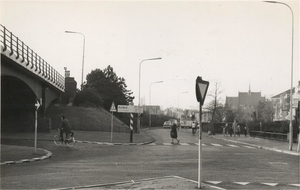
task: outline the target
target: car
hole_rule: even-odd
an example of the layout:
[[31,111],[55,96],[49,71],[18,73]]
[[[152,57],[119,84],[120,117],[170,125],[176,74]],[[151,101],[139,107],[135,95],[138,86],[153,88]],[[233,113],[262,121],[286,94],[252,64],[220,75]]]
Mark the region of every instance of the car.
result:
[[169,119],[170,122],[171,120],[172,126],[174,123],[177,127],[178,125],[178,121],[175,119]]
[[172,126],[172,122],[170,121],[165,121],[163,125],[163,128],[171,128]]

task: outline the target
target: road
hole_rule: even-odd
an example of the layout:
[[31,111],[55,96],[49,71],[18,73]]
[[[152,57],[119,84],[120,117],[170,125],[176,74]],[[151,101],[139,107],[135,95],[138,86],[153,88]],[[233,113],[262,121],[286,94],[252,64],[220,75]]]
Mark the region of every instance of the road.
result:
[[[198,134],[192,135],[190,130],[181,129],[178,133],[180,141],[180,145],[174,145],[170,144],[169,129],[154,129],[146,131],[157,140],[153,143],[148,145],[134,145],[130,146],[120,145],[104,145],[77,143],[74,148],[66,147],[57,147],[53,142],[47,141],[39,141],[39,147],[51,151],[53,155],[50,159],[37,162],[1,166],[1,189],[47,189],[102,184],[167,176],[174,175],[197,181],[198,169]],[[255,148],[208,137],[205,132],[203,136],[202,161],[203,166],[202,178],[203,182],[227,189],[300,189],[289,185],[299,183],[299,157]],[[32,141],[22,141],[22,145],[32,144]],[[21,142],[10,142],[17,144]]]

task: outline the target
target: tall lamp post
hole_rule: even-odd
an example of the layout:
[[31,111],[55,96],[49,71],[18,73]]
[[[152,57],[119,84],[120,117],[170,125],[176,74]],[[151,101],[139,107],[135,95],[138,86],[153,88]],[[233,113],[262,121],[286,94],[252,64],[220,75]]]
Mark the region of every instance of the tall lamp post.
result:
[[83,81],[84,67],[84,61],[85,47],[85,37],[83,33],[71,31],[65,31],[65,33],[66,33],[81,34],[83,37],[83,50],[82,65],[82,70],[81,83],[81,87],[82,89]]
[[151,88],[152,84],[161,83],[164,81],[158,81],[156,82],[152,82],[149,86],[149,127],[151,130]]
[[292,150],[293,140],[293,122],[292,124],[293,118],[292,110],[293,104],[292,92],[293,88],[293,55],[294,37],[294,15],[293,11],[290,6],[285,3],[281,2],[273,1],[265,1],[263,2],[270,3],[276,3],[281,4],[287,6],[290,10],[292,14],[292,43],[291,60],[291,80],[290,97],[290,116],[289,133],[289,150]]
[[[139,99],[138,106],[140,106],[140,94],[141,78],[141,65],[144,61],[159,60],[163,58],[159,57],[157,58],[151,58],[142,60],[139,65]],[[140,130],[140,113],[138,113],[137,122],[137,131],[139,134]]]

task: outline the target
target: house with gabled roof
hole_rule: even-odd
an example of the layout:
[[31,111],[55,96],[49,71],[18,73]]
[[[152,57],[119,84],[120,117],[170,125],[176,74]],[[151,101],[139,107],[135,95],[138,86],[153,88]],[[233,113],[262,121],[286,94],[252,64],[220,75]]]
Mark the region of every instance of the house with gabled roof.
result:
[[[290,120],[290,89],[287,90],[276,95],[271,98],[274,103],[274,111],[275,109],[274,117],[274,121],[277,121]],[[300,100],[300,81],[298,81],[298,86],[293,88],[292,91],[292,115],[295,116],[297,107]]]

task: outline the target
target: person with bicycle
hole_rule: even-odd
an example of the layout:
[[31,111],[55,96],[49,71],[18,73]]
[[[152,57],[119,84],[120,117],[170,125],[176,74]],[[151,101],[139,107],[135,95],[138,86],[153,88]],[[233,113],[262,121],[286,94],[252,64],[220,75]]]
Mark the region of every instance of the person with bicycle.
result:
[[192,123],[192,134],[195,134],[197,129],[196,128],[196,122],[194,120]]
[[61,116],[61,125],[59,131],[60,129],[60,133],[61,141],[64,142],[64,138],[63,135],[65,132],[66,138],[67,141],[68,135],[72,134],[70,124],[68,120],[68,119],[65,118],[65,116]]

